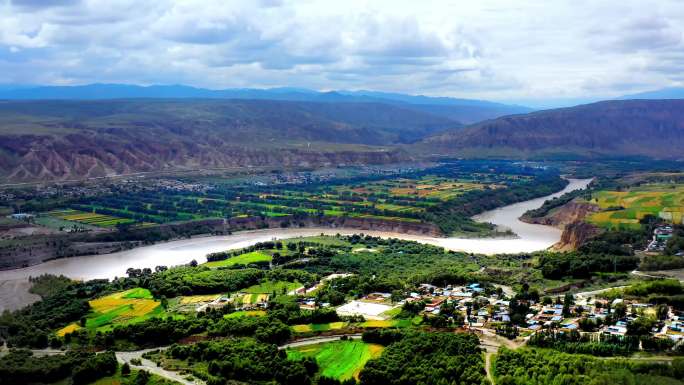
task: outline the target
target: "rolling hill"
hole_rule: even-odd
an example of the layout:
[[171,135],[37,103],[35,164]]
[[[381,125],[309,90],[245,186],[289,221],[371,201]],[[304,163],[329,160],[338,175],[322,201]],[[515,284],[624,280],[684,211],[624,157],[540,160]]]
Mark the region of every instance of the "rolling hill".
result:
[[541,111],[528,114],[509,116],[487,121],[464,128],[436,134],[421,141],[415,147],[426,153],[456,156],[533,158],[548,157],[561,158],[629,156],[643,156],[657,158],[680,159],[684,151],[684,100],[627,100],[623,101],[607,101],[573,107]]
[[345,164],[366,164],[394,162],[407,159],[407,154],[388,145],[411,142],[449,127],[459,127],[458,123],[449,119],[392,105],[377,103],[320,103],[264,100],[176,99],[136,99],[132,100],[76,100],[8,101],[0,102],[0,177],[7,181],[64,180],[148,171],[259,166],[321,166]]

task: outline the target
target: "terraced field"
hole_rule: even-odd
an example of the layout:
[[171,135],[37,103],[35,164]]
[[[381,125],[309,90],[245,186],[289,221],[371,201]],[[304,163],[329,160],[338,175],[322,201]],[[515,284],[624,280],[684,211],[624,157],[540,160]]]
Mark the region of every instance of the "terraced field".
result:
[[287,350],[288,359],[297,360],[307,357],[314,357],[319,365],[319,371],[322,376],[333,378],[343,381],[352,378],[358,378],[359,373],[370,359],[377,357],[382,353],[383,348],[381,345],[369,344],[359,341],[336,341],[332,342],[306,346]]
[[629,191],[601,191],[593,194],[591,202],[597,204],[603,211],[590,215],[588,221],[602,227],[612,229],[620,229],[639,228],[639,221],[648,214],[653,215],[675,224],[681,224],[684,217],[684,185],[674,184],[648,184],[633,188]]

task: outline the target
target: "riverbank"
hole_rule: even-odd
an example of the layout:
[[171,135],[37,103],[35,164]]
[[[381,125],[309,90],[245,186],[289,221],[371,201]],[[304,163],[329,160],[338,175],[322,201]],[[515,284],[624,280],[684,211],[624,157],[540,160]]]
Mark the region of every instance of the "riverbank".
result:
[[[446,238],[381,231],[335,228],[298,228],[251,230],[223,236],[210,236],[179,240],[156,244],[108,254],[75,257],[54,260],[21,269],[0,271],[0,285],[6,281],[18,281],[15,292],[10,295],[0,295],[0,311],[7,309],[16,309],[32,302],[35,298],[25,295],[20,292],[24,286],[20,282],[27,282],[28,277],[46,274],[64,275],[74,279],[86,280],[99,278],[108,279],[125,275],[128,268],[153,268],[159,265],[171,266],[185,264],[195,260],[200,263],[206,261],[206,255],[210,253],[246,247],[258,242],[280,239],[321,235],[350,235],[360,233],[386,238],[396,238],[440,246],[450,250],[491,255],[496,254],[530,252],[547,249],[560,240],[561,231],[549,226],[524,223],[517,219],[528,210],[541,206],[544,201],[576,189],[585,188],[591,179],[570,179],[568,186],[555,194],[503,207],[477,215],[474,219],[483,222],[489,222],[501,228],[508,229],[519,235],[515,238]],[[11,297],[11,301],[2,300]]]

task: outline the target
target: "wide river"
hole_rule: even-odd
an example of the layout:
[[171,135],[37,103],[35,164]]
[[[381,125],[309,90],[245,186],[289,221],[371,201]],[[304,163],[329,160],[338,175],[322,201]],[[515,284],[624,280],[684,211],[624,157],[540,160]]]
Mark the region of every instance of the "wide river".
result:
[[560,240],[561,230],[548,226],[523,223],[518,219],[524,212],[540,207],[544,201],[571,191],[585,188],[592,179],[569,179],[569,185],[560,192],[547,196],[503,207],[477,215],[473,219],[483,222],[489,222],[503,228],[511,229],[518,236],[507,238],[440,238],[387,232],[346,229],[317,228],[293,229],[269,229],[240,232],[225,236],[210,236],[172,241],[109,254],[58,259],[21,269],[0,271],[0,312],[4,309],[13,309],[37,299],[37,296],[27,293],[28,277],[48,273],[67,276],[76,279],[112,278],[125,275],[127,268],[153,268],[159,265],[173,266],[187,263],[194,259],[200,263],[204,262],[208,253],[245,247],[255,243],[268,240],[325,234],[352,234],[361,232],[375,236],[401,238],[441,246],[451,250],[487,254],[529,252],[546,249]]

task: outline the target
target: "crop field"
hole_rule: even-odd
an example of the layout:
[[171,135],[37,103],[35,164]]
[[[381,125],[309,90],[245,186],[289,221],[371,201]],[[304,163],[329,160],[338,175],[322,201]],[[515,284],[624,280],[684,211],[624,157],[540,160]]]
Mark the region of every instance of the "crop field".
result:
[[211,302],[219,298],[219,294],[211,294],[209,295],[202,295],[184,296],[180,297],[179,304],[184,305],[202,303],[207,302]]
[[260,303],[267,302],[269,298],[269,294],[244,294],[241,298],[242,305],[243,304],[255,304]]
[[246,253],[238,256],[218,261],[214,261],[205,263],[206,266],[214,268],[215,267],[225,267],[232,266],[238,264],[246,265],[251,263],[260,262],[269,262],[272,260],[272,256],[261,251],[255,251],[253,252]]
[[342,329],[348,325],[346,322],[330,322],[332,323],[309,324],[305,324],[295,325],[291,328],[297,333],[301,333],[316,332],[332,330],[338,330]]
[[226,315],[223,317],[227,319],[231,318],[250,317],[259,317],[264,316],[266,315],[266,311],[260,310],[250,310],[246,311],[237,311]]
[[75,222],[87,225],[101,227],[113,227],[120,223],[134,223],[135,221],[126,218],[122,218],[101,214],[70,209],[60,210],[49,212],[49,215],[55,218],[71,222]]
[[369,344],[359,341],[336,341],[332,342],[306,346],[287,350],[288,359],[298,360],[308,357],[314,357],[319,365],[319,371],[322,376],[338,379],[342,381],[353,378],[357,378],[359,373],[370,359],[378,357],[382,352],[383,348],[381,345]]
[[[91,311],[86,318],[85,328],[92,330],[103,330],[108,329],[117,324],[125,324],[139,322],[156,315],[160,315],[165,312],[158,301],[154,300],[150,292],[146,289],[139,288],[135,288],[125,291],[116,293],[89,301],[91,307]],[[80,328],[75,324],[71,324],[60,330],[56,333],[62,335]]]
[[[324,183],[257,185],[246,180],[241,183],[231,183],[227,180],[215,181],[206,190],[189,192],[159,188],[140,191],[128,191],[99,196],[75,199],[67,203],[69,209],[51,212],[52,217],[105,228],[115,226],[119,223],[129,223],[138,226],[221,218],[234,218],[254,216],[265,217],[288,217],[317,216],[370,218],[395,221],[420,222],[423,214],[429,208],[472,191],[501,188],[531,178],[527,176],[508,172],[508,168],[499,170],[483,166],[481,173],[471,169],[455,167],[402,175],[389,175],[385,177],[352,179],[336,181],[332,184]],[[512,172],[516,167],[509,167]]]
[[252,286],[242,290],[241,291],[245,293],[252,294],[271,294],[274,292],[281,294],[290,292],[302,286],[302,284],[298,282],[276,281],[266,281],[259,284]]
[[451,199],[468,191],[484,189],[485,184],[461,180],[432,176],[429,176],[418,179],[409,179],[399,178],[399,179],[361,184],[352,188],[344,187],[337,191],[348,191],[354,194],[369,196],[380,194],[398,198],[405,197],[416,198],[430,198],[440,200],[446,200]]
[[650,214],[676,224],[682,224],[684,209],[684,185],[660,184],[648,184],[633,188],[629,191],[601,191],[594,194],[590,202],[597,204],[603,211],[594,214],[589,217],[588,221],[602,227],[611,229],[630,228],[639,228],[639,220]]

